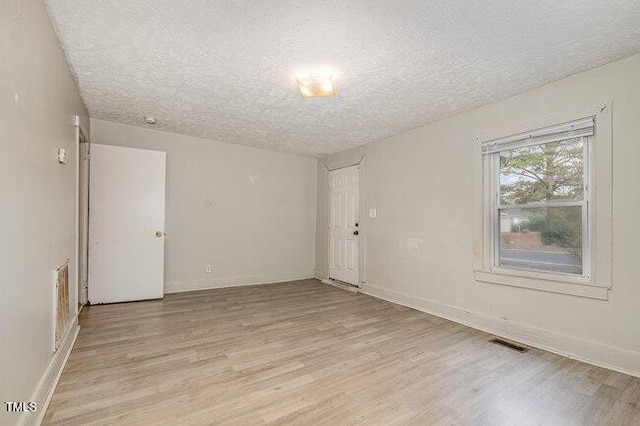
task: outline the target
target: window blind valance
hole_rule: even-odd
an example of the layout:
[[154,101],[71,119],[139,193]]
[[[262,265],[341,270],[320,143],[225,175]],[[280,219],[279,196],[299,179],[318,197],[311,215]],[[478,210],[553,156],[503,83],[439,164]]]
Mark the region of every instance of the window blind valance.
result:
[[530,132],[523,133],[507,137],[485,142],[482,145],[482,154],[490,154],[511,149],[554,142],[574,138],[590,136],[594,134],[595,120],[594,116],[583,119]]

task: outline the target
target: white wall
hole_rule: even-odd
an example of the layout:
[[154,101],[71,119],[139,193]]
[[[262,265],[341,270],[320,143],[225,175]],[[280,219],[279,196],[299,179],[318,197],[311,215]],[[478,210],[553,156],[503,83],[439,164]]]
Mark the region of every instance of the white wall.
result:
[[[238,285],[268,283],[312,277],[315,263],[316,159],[184,136],[92,119],[92,143],[167,151],[167,184],[165,270],[165,292]],[[205,264],[212,264],[212,273],[205,273]]]
[[[83,129],[88,133],[89,125],[87,115],[42,2],[34,0],[0,2],[0,164],[0,259],[2,272],[0,286],[0,424],[14,424],[19,421],[19,415],[6,413],[3,401],[37,401],[40,411],[72,339],[68,339],[56,357],[52,352],[53,270],[71,258],[72,310],[76,310],[75,242],[76,216],[76,166],[74,161],[77,150],[76,129],[73,125],[73,115],[80,115]],[[69,164],[61,165],[56,161],[57,148],[65,148],[69,154]]]
[[[366,219],[366,275],[365,292],[409,305],[480,328],[616,369],[640,375],[640,169],[640,148],[638,126],[640,122],[640,54],[627,59],[585,72],[488,106],[461,114],[361,148],[366,157],[366,173],[363,179],[366,189],[366,207],[377,208],[377,219]],[[476,135],[508,136],[518,129],[543,117],[569,116],[609,101],[613,101],[613,284],[608,301],[597,300],[474,281],[472,252],[474,213],[474,146]],[[327,247],[326,215],[327,209],[326,184],[327,172],[323,165],[319,163],[316,276],[326,277]],[[349,152],[323,159],[324,163],[335,163],[346,157],[358,157]]]

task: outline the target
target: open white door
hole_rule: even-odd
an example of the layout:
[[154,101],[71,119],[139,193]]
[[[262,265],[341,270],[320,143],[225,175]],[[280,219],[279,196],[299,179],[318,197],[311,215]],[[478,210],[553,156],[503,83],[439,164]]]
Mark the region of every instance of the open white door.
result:
[[359,209],[359,166],[352,166],[345,168],[331,171],[329,175],[330,199],[330,206],[329,231],[330,236],[329,271],[329,277],[338,280],[355,285],[358,283],[358,261]]
[[153,151],[93,144],[91,148],[89,244],[89,303],[96,304],[151,299],[163,297],[164,247],[165,178],[166,152]]

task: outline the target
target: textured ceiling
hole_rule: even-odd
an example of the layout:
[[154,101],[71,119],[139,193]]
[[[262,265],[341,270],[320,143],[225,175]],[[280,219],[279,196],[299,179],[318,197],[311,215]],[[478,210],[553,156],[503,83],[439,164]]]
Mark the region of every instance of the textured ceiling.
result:
[[[101,119],[145,127],[141,116],[153,115],[159,122],[152,128],[216,140],[311,155],[329,154],[386,137],[463,110],[486,104],[580,71],[640,52],[640,0],[585,0],[492,1],[480,0],[262,0],[45,0],[91,116]],[[301,99],[292,78],[296,72],[317,66],[331,66],[340,71],[334,98]]]

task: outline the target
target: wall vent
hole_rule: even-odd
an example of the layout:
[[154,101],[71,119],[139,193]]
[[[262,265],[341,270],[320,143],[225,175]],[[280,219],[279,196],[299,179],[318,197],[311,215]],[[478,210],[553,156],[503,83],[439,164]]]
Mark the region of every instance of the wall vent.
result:
[[494,343],[508,348],[519,352],[525,352],[529,350],[530,349],[526,347],[513,342],[498,338],[495,338],[489,341],[492,343]]
[[69,264],[68,261],[54,271],[54,337],[54,351],[58,349],[64,338],[68,329],[70,321],[70,307],[69,303],[70,297],[69,290]]

